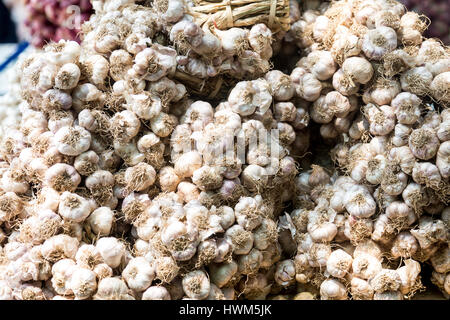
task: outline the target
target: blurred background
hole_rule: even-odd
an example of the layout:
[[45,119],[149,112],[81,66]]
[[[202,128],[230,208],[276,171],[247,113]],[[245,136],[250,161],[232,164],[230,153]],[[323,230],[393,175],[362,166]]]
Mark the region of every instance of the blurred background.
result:
[[[0,43],[14,43],[20,41],[27,41],[36,47],[41,47],[47,42],[51,40],[57,41],[61,39],[66,39],[79,40],[78,34],[80,30],[79,28],[68,28],[66,24],[71,18],[76,20],[74,22],[80,25],[83,21],[87,20],[92,12],[92,7],[89,0],[0,0],[0,15],[2,23],[2,27],[0,30]],[[425,35],[428,37],[435,37],[441,39],[445,44],[450,45],[450,0],[398,0],[405,5],[408,9],[427,16],[432,21]]]

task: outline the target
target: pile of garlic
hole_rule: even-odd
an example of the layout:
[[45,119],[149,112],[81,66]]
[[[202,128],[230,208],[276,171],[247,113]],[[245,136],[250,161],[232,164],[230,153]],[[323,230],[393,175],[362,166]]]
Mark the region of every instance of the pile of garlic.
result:
[[[272,32],[266,25],[261,23],[248,28],[240,28],[236,27],[225,30],[217,29],[212,22],[206,23],[201,27],[195,23],[193,16],[189,14],[189,7],[194,4],[180,0],[170,0],[156,1],[150,5],[145,4],[139,5],[133,1],[109,1],[93,0],[95,16],[83,25],[84,37],[84,44],[89,43],[93,52],[109,56],[115,51],[122,49],[126,50],[128,55],[116,53],[116,60],[125,69],[129,68],[135,55],[137,65],[129,76],[133,78],[145,78],[147,73],[163,74],[173,79],[181,80],[201,92],[206,92],[210,84],[206,79],[226,76],[231,79],[255,79],[265,74],[270,68],[269,60],[272,56]],[[159,53],[157,61],[148,61],[151,47],[158,47],[159,45],[170,46],[171,50]],[[223,83],[221,79],[210,91],[219,90]],[[165,71],[158,72],[152,69],[165,69]],[[122,70],[124,76],[127,70]],[[140,53],[146,48],[145,53]]]
[[[422,39],[421,33],[426,27],[422,17],[412,12],[406,12],[400,3],[382,0],[373,2],[348,0],[338,2],[328,8],[323,5],[319,8],[323,11],[307,10],[294,24],[284,39],[288,43],[294,43],[302,49],[303,58],[298,61],[297,68],[292,71],[305,85],[304,99],[311,102],[311,117],[314,122],[321,124],[321,135],[326,139],[333,139],[344,133],[349,134],[355,140],[360,138],[352,136],[362,124],[352,124],[354,119],[360,120],[359,111],[358,95],[362,95],[363,103],[370,106],[361,108],[366,117],[377,118],[379,123],[384,121],[376,110],[381,111],[387,120],[383,126],[377,126],[374,122],[370,131],[371,135],[386,135],[391,131],[397,115],[399,124],[411,125],[417,122],[421,108],[422,98],[429,98],[443,106],[448,106],[450,99],[448,88],[450,87],[450,52],[441,43],[433,39]],[[405,135],[405,128],[399,126],[397,130]],[[369,107],[373,105],[380,106],[377,110]],[[394,109],[387,111],[387,105]]]
[[[292,199],[293,182],[298,169],[292,156],[308,148],[309,136],[305,131],[310,117],[304,109],[295,107],[296,92],[291,77],[279,71],[268,72],[263,79],[239,82],[226,100],[214,109],[209,102],[188,100],[184,86],[165,77],[168,58],[173,57],[173,49],[156,44],[139,52],[126,71],[119,68],[129,53],[122,49],[114,50],[108,59],[89,50],[86,40],[81,46],[75,42],[61,41],[47,46],[43,52],[33,53],[20,63],[21,94],[24,100],[20,107],[22,118],[18,130],[9,130],[2,140],[0,151],[2,158],[0,208],[2,227],[2,262],[0,269],[3,298],[26,299],[125,299],[234,298],[237,293],[250,297],[261,297],[261,284],[267,292],[271,285],[265,274],[281,256],[276,219],[284,203]],[[159,69],[137,82],[121,79],[123,72],[142,72],[146,60],[159,55]],[[115,81],[110,92],[109,81]]]
[[[20,76],[20,72],[17,64],[5,71],[6,73],[6,77],[8,81],[6,93],[4,95],[0,95],[0,141],[3,136],[10,128],[17,129],[20,123],[20,119],[21,117],[20,113],[19,106],[22,101],[21,95]],[[21,60],[28,53],[28,51],[21,56]]]
[[[84,36],[81,45],[67,40],[47,45],[43,52],[33,53],[18,64],[21,98],[19,127],[6,133],[0,141],[0,299],[266,299],[300,290],[295,299],[407,299],[423,289],[420,276],[423,263],[433,264],[433,281],[445,294],[450,294],[449,235],[448,109],[448,95],[449,51],[434,40],[424,40],[415,33],[424,31],[419,18],[391,0],[344,0],[333,3],[306,1],[307,10],[301,13],[298,2],[291,0],[291,31],[274,34],[264,25],[220,31],[211,26],[201,29],[194,23],[184,0],[156,1],[151,7],[134,0],[93,0],[95,14],[83,26]],[[235,83],[220,102],[190,95],[191,91],[180,80],[214,77],[225,73]],[[288,43],[301,47],[301,58],[293,70],[269,70],[269,59]],[[337,166],[327,169],[315,164],[307,171],[308,153],[318,149],[312,135],[320,135]]]

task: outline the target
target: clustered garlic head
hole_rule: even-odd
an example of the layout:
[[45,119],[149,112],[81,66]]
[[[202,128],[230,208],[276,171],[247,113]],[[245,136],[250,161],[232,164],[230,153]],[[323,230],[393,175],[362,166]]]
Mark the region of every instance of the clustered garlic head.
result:
[[[7,130],[18,128],[20,123],[21,115],[19,106],[22,102],[20,79],[21,75],[20,62],[17,62],[16,64],[6,68],[5,72],[8,82],[6,85],[7,91],[2,95],[0,95],[0,138],[4,135]],[[33,48],[28,48],[19,56],[18,61],[22,61],[27,55],[31,54],[34,50]]]
[[432,280],[446,295],[445,278],[450,269],[441,268],[448,261],[449,229],[446,223],[450,190],[448,170],[448,103],[446,99],[449,84],[444,84],[449,71],[450,59],[448,49],[435,39],[424,39],[421,35],[426,27],[423,18],[412,12],[407,12],[399,3],[383,0],[370,2],[347,0],[308,9],[297,19],[283,41],[288,44],[292,43],[303,49],[301,57],[291,75],[299,84],[306,83],[300,79],[311,73],[317,80],[317,95],[306,94],[302,97],[309,106],[311,121],[320,126],[318,133],[332,146],[331,157],[337,167],[326,176],[313,164],[310,171],[300,173],[297,179],[298,203],[290,214],[288,234],[297,244],[297,256],[291,259],[297,266],[296,277],[306,291],[314,292],[323,299],[407,299],[423,289],[420,279],[421,263],[432,262],[434,270]]
[[[230,93],[228,99],[215,106],[205,101],[188,99],[184,86],[173,77],[179,64],[178,51],[151,41],[160,28],[153,9],[132,4],[124,5],[110,1],[97,5],[97,14],[83,27],[88,30],[81,45],[68,41],[50,44],[41,52],[33,53],[20,63],[20,79],[22,97],[20,126],[8,132],[2,141],[2,163],[0,200],[2,232],[2,258],[2,277],[15,299],[25,299],[23,286],[30,280],[36,297],[79,299],[233,299],[239,295],[234,288],[245,288],[246,297],[259,297],[261,278],[267,295],[271,286],[267,270],[281,259],[281,248],[278,244],[277,218],[282,204],[292,198],[291,193],[273,194],[272,188],[291,190],[297,169],[293,156],[295,142],[307,150],[308,136],[304,133],[309,121],[307,110],[295,106],[296,92],[291,76],[275,70],[258,79],[239,82]],[[266,59],[270,58],[270,47],[250,37]],[[270,39],[270,30],[261,24],[250,34],[263,32]],[[130,35],[124,37],[120,28],[129,24]],[[250,278],[254,285],[245,287]]]
[[93,11],[90,0],[72,0],[68,1],[58,0],[41,1],[29,0],[17,1],[5,0],[4,3],[11,11],[11,16],[17,28],[17,34],[20,41],[26,41],[37,48],[41,48],[51,41],[58,41],[62,39],[69,40],[80,41],[79,34],[81,25],[84,21],[88,20]]
[[[223,84],[223,77],[234,79],[252,78],[263,76],[270,68],[269,60],[273,54],[272,45],[274,34],[266,24],[260,23],[245,27],[218,28],[216,23],[210,19],[205,22],[194,9],[197,4],[180,0],[168,0],[158,1],[152,4],[135,4],[143,1],[105,1],[95,0],[91,2],[95,10],[95,15],[83,25],[84,41],[97,54],[110,56],[108,66],[112,71],[111,76],[116,81],[131,78],[135,79],[133,86],[138,86],[139,78],[154,82],[168,76],[164,85],[152,84],[150,90],[164,95],[164,99],[172,99],[176,96],[183,96],[181,87],[169,81],[176,79],[196,91],[204,93],[208,91],[214,96]],[[88,58],[93,66],[99,59],[92,56]],[[287,2],[280,5],[288,12]],[[212,86],[208,80],[214,78]],[[100,63],[97,68],[101,68]]]
[[[97,299],[101,300],[256,299],[406,299],[423,290],[420,273],[424,261],[433,265],[432,281],[449,296],[449,156],[448,69],[449,51],[436,41],[421,39],[422,20],[395,2],[343,0],[336,3],[305,1],[303,13],[297,1],[290,1],[291,30],[274,33],[264,24],[221,30],[207,21],[201,27],[190,13],[191,3],[177,0],[159,1],[153,6],[136,4],[134,0],[93,0],[95,14],[83,26],[83,42],[60,41],[30,55],[20,62],[20,124],[0,139],[0,282],[4,299]],[[213,95],[192,95],[190,84],[220,75],[233,79],[231,89],[224,95],[217,86]],[[272,71],[268,60],[280,53],[283,44],[300,46],[302,56],[293,68]],[[312,134],[324,141],[326,155],[311,154],[322,147],[309,142]]]

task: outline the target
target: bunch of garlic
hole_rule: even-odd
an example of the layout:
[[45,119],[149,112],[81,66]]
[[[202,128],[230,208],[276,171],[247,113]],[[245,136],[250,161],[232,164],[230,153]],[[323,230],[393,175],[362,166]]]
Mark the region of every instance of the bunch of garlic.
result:
[[[311,117],[314,122],[321,124],[320,133],[326,139],[334,139],[343,134],[356,133],[356,127],[365,125],[360,123],[358,95],[363,95],[364,104],[375,104],[386,112],[386,128],[373,126],[371,134],[384,135],[392,131],[393,114],[386,111],[387,105],[399,110],[393,110],[401,124],[412,125],[417,121],[420,101],[430,98],[444,107],[450,102],[448,93],[450,69],[450,57],[448,51],[441,43],[432,39],[422,39],[421,33],[425,30],[426,25],[420,16],[412,12],[406,13],[403,6],[396,2],[381,0],[372,2],[346,0],[331,4],[325,2],[315,10],[306,10],[292,25],[291,29],[284,38],[285,43],[296,43],[302,50],[302,56],[293,72],[298,80],[303,99],[311,103]],[[406,92],[396,100],[398,107],[390,104],[402,91]],[[399,126],[398,131],[405,132],[405,128]],[[383,122],[381,116],[377,116],[379,122]],[[407,97],[406,93],[414,95]]]
[[[0,216],[2,224],[3,259],[1,276],[13,298],[128,299],[233,298],[235,290],[249,298],[263,297],[269,293],[271,277],[265,274],[281,256],[276,219],[283,203],[292,200],[292,181],[297,171],[295,161],[290,155],[301,154],[309,142],[305,129],[309,119],[306,109],[295,107],[295,89],[290,76],[272,70],[262,79],[239,82],[226,100],[214,109],[208,102],[185,99],[185,88],[164,76],[173,68],[174,50],[155,44],[139,52],[124,76],[112,63],[122,64],[128,54],[123,48],[113,51],[109,59],[73,42],[61,41],[29,56],[21,64],[21,91],[24,101],[19,108],[22,116],[20,127],[7,133],[1,142]],[[142,73],[153,63],[157,65],[155,73]],[[141,74],[145,78],[132,84],[133,74]],[[107,81],[115,81],[111,93]],[[127,241],[118,240],[126,234]],[[45,275],[39,272],[45,265]]]
[[[20,69],[17,64],[6,70],[8,82],[6,93],[0,96],[0,139],[9,128],[16,129],[20,122],[20,115],[19,106],[22,101],[21,93],[20,80]],[[28,49],[19,57],[19,61],[29,54],[34,50]]]
[[[116,283],[100,281],[104,278],[112,277],[117,268],[126,266],[131,254],[118,239],[131,225],[117,223],[118,218],[113,210],[125,196],[148,188],[155,183],[156,173],[152,165],[142,162],[153,145],[148,145],[148,135],[139,129],[144,126],[141,121],[151,121],[153,125],[165,126],[162,103],[158,97],[149,92],[138,94],[124,94],[117,100],[107,101],[106,79],[110,77],[110,63],[101,55],[85,57],[78,43],[62,41],[48,46],[44,51],[31,54],[19,65],[21,69],[21,91],[24,101],[20,106],[21,120],[19,128],[5,132],[1,145],[1,155],[2,161],[0,206],[1,242],[7,242],[2,250],[2,276],[14,298],[39,297],[46,286],[45,297],[61,295],[79,299],[85,299],[117,291],[108,287]],[[86,251],[85,264],[76,269],[76,253],[85,244],[100,236],[105,236],[95,242],[99,253]],[[142,157],[136,163],[132,150],[138,151],[138,145],[143,149]],[[185,91],[179,85],[174,92],[181,98]],[[128,170],[120,170],[124,160],[128,160]],[[142,137],[139,142],[131,141],[138,133]],[[147,110],[149,102],[154,104],[154,111]],[[159,82],[160,86],[171,82],[166,79]],[[106,265],[100,266],[96,274],[95,267],[104,261]],[[114,189],[116,181],[124,181],[125,185],[120,184]],[[155,139],[159,139],[155,134],[151,133]]]
[[[320,175],[316,167],[309,173],[301,174],[298,179],[299,189],[309,194],[307,200],[315,202],[305,206],[310,210],[325,201],[334,213],[328,213],[321,221],[323,226],[314,231],[307,229],[308,214],[297,212],[305,209],[304,196],[299,196],[301,205],[292,214],[302,222],[301,232],[307,232],[312,237],[319,235],[338,241],[351,241],[351,247],[368,238],[376,241],[393,259],[410,258],[420,261],[448,261],[448,227],[440,216],[444,214],[448,204],[449,187],[447,141],[448,78],[450,57],[446,48],[436,40],[421,38],[426,25],[420,16],[404,9],[399,3],[383,0],[371,2],[350,0],[333,3],[322,3],[298,17],[283,40],[287,43],[294,43],[303,49],[302,56],[292,74],[300,85],[301,98],[309,102],[311,121],[320,124],[320,135],[331,144],[336,143],[331,155],[338,166],[337,174],[347,173],[351,178],[339,177],[332,183],[326,181],[323,186],[309,185],[309,176]],[[445,275],[450,270],[440,266],[433,279],[444,291]],[[326,292],[344,293],[336,283],[327,282],[323,294],[332,297]],[[301,269],[302,278],[315,282],[316,273]]]
[[[83,43],[88,44],[95,53],[110,55],[114,51],[120,49],[126,50],[131,56],[116,52],[115,69],[128,69],[131,60],[135,60],[135,71],[128,76],[135,78],[158,77],[160,67],[168,69],[162,73],[172,79],[176,79],[188,84],[194,84],[200,91],[209,84],[204,80],[221,75],[226,75],[234,79],[257,78],[265,74],[270,68],[269,60],[272,56],[272,32],[265,24],[257,24],[250,28],[231,28],[227,30],[219,30],[211,23],[205,24],[202,28],[194,22],[194,18],[189,13],[189,8],[191,4],[181,0],[158,1],[148,6],[139,5],[134,1],[93,1],[95,15],[82,26],[85,34]],[[153,53],[147,49],[153,45],[171,46],[170,52],[161,52],[162,55],[171,56],[166,58],[160,55],[158,59],[162,65],[158,66],[158,61],[146,61]],[[126,74],[126,70],[116,70],[120,73]]]
[[[153,200],[151,205],[134,220],[132,233],[137,239],[134,245],[135,254],[137,258],[152,264],[155,270],[155,279],[161,281],[174,300],[184,296],[193,299],[217,299],[232,298],[235,293],[235,286],[239,287],[252,277],[258,275],[263,276],[263,272],[279,259],[281,253],[277,243],[277,227],[273,217],[273,207],[263,201],[261,196],[241,197],[234,207],[223,205],[219,207],[213,206],[209,209],[196,200],[183,199],[179,191],[161,194]],[[131,289],[130,280],[137,281],[140,277],[139,270],[133,273],[132,279],[128,280],[125,269],[123,275]],[[147,290],[151,280],[139,287],[139,291]],[[254,294],[259,291],[248,288],[244,295]],[[182,286],[176,295],[172,286]],[[131,261],[126,268],[130,268]]]
[[[83,44],[63,41],[48,45],[43,52],[33,53],[20,63],[20,126],[7,132],[0,142],[0,296],[6,299],[263,299],[297,290],[296,299],[407,299],[423,288],[420,279],[421,263],[430,261],[434,269],[432,281],[448,294],[448,185],[448,112],[444,109],[448,53],[437,41],[418,39],[423,28],[414,14],[406,13],[396,2],[343,0],[332,4],[307,1],[303,15],[297,2],[291,1],[292,30],[273,35],[265,25],[221,31],[210,25],[201,29],[192,20],[186,2],[176,0],[156,2],[150,7],[136,4],[135,0],[94,0],[95,15],[83,27]],[[180,74],[206,79],[226,72],[235,84],[222,102],[192,97],[180,81]],[[287,41],[302,47],[302,56],[294,69],[285,71],[259,69]],[[309,138],[318,129],[337,166],[330,169],[315,165],[297,172],[308,151],[316,151]],[[430,102],[428,94],[440,101]]]
[[[190,178],[193,184],[190,189],[184,183],[182,188],[189,191],[189,198],[193,197],[192,192],[208,197],[211,192],[218,194],[222,201],[232,200],[239,194],[235,193],[243,187],[251,192],[260,192],[264,194],[264,190],[269,190],[275,186],[289,185],[296,173],[296,167],[293,156],[302,155],[308,147],[309,139],[305,129],[309,121],[308,111],[303,108],[295,106],[295,89],[291,77],[276,70],[267,73],[265,77],[256,80],[239,82],[231,91],[227,101],[221,103],[214,109],[208,102],[198,101],[190,104],[180,119],[180,124],[176,126],[171,137],[171,156],[174,163],[174,168],[179,180]],[[176,185],[163,187],[171,191],[175,189]],[[280,200],[271,192],[274,201]],[[286,198],[282,202],[289,200],[289,193]],[[177,181],[172,179],[171,183]]]
[[[443,211],[441,219],[424,214],[418,219],[413,207],[407,199],[399,199],[393,196],[378,198],[380,190],[376,190],[366,182],[358,182],[348,176],[329,175],[324,169],[314,165],[312,171],[301,173],[297,178],[298,198],[299,206],[287,216],[286,237],[298,247],[294,249],[295,257],[289,261],[293,269],[290,276],[290,282],[280,283],[283,287],[298,283],[302,290],[313,291],[323,299],[349,299],[349,293],[352,299],[397,299],[410,298],[423,288],[420,277],[421,263],[430,260],[436,271],[435,278],[444,277],[448,270],[448,227],[445,223],[447,209]],[[398,263],[403,261],[404,265],[400,267]]]
[[[1,142],[1,242],[7,242],[2,250],[2,280],[8,285],[5,289],[13,298],[140,299],[176,298],[174,278],[183,278],[182,296],[206,298],[192,291],[199,278],[212,298],[233,297],[233,285],[247,282],[246,277],[258,271],[264,254],[277,258],[280,253],[276,244],[276,226],[273,209],[255,190],[265,187],[267,161],[261,166],[242,168],[242,164],[203,162],[203,155],[194,149],[190,152],[170,152],[170,148],[178,149],[175,128],[179,124],[200,132],[215,117],[225,125],[229,117],[239,123],[234,132],[244,139],[247,133],[240,129],[241,114],[230,110],[215,114],[207,102],[186,100],[184,86],[167,78],[174,75],[179,60],[175,50],[151,40],[161,30],[153,10],[130,2],[98,1],[93,3],[97,13],[83,28],[85,32],[83,44],[61,41],[29,56],[19,64],[22,98],[20,127],[7,133]],[[270,127],[282,126],[285,137],[285,146],[275,145],[276,140],[271,138],[260,145],[261,157],[268,156],[267,149],[272,146],[279,155],[270,162],[273,176],[284,182],[287,176],[295,175],[295,165],[286,148],[296,139],[294,130],[288,123],[278,122],[272,117],[272,84],[287,92],[275,99],[288,105],[279,109],[280,116],[296,110],[290,101],[293,90],[288,76],[274,73],[269,79],[253,83],[249,95],[254,97],[246,116],[255,113],[256,105],[264,101],[257,115],[270,121]],[[222,291],[199,272],[214,262],[219,270],[224,260],[237,267],[232,275],[235,282]],[[211,201],[211,192],[221,189],[226,199],[238,189],[241,195],[229,201],[230,207],[212,203],[207,207],[201,203]],[[248,97],[239,98],[237,93],[235,108],[245,108]],[[219,274],[209,271],[221,288],[227,283]],[[134,239],[125,245],[119,238],[126,233]],[[167,289],[156,287],[155,279],[165,284]],[[235,155],[223,159],[241,160]],[[296,120],[295,114],[285,121]],[[263,129],[262,121],[254,120]],[[279,87],[280,76],[285,80]],[[44,265],[45,275],[39,272]]]

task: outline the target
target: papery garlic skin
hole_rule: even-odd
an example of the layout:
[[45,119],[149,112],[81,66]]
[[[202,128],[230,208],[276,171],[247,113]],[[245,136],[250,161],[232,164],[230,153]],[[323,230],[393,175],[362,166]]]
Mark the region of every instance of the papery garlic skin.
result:
[[[0,296],[9,299],[127,300],[286,299],[292,296],[282,294],[298,286],[294,299],[364,299],[389,300],[409,298],[421,289],[421,266],[428,261],[433,270],[432,281],[444,292],[449,293],[448,242],[449,114],[447,110],[449,61],[447,49],[436,40],[422,38],[427,21],[393,1],[304,2],[302,13],[297,1],[289,1],[289,32],[262,22],[240,27],[243,19],[234,14],[233,26],[222,30],[216,24],[220,20],[202,20],[199,5],[177,0],[135,4],[133,0],[94,0],[95,15],[83,25],[83,44],[61,41],[20,60],[9,97],[0,100],[0,120],[14,113],[19,117],[0,139]],[[322,136],[324,145],[314,145],[311,133]],[[2,112],[4,100],[16,111]]]
[[274,98],[278,101],[285,101],[289,100],[293,97],[294,93],[294,86],[290,77],[277,70],[273,70],[268,72],[265,77],[271,88],[272,92],[274,92]]
[[404,90],[420,96],[425,94],[428,92],[433,79],[433,75],[424,67],[416,67],[409,70],[401,74],[400,80],[403,91]]
[[66,295],[73,294],[73,292],[69,285],[72,275],[77,268],[74,261],[69,259],[63,259],[54,264],[52,268],[52,272],[53,276],[51,280],[53,287],[57,294]]
[[357,277],[353,277],[351,281],[351,294],[353,299],[368,300],[373,298],[374,293],[372,288],[368,282]]
[[234,89],[230,93],[228,100],[231,106],[233,111],[243,116],[247,116],[253,114],[257,107],[263,112],[268,109],[272,101],[272,97],[269,92],[269,84],[264,80],[258,81],[257,80],[250,82],[250,81],[238,83]]
[[99,281],[97,293],[93,296],[94,300],[135,300],[135,298],[128,293],[128,289],[124,281],[118,278],[114,277],[108,277]]
[[432,129],[421,128],[419,129],[413,130],[410,136],[409,141],[409,146],[413,154],[418,158],[422,160],[428,160],[435,156],[439,147],[439,142],[438,138],[435,133]]
[[350,189],[349,189],[344,197],[344,201],[346,210],[351,214],[358,217],[366,218],[372,216],[375,212],[376,208],[376,204],[371,195],[364,187],[356,186]]
[[394,29],[387,27],[381,26],[369,31],[365,35],[362,46],[362,50],[369,59],[378,60],[383,56],[396,48],[397,44],[397,37],[396,33]]
[[249,253],[253,245],[254,239],[253,233],[247,231],[239,225],[234,225],[226,231],[225,236],[229,240],[233,247],[233,253],[240,255]]
[[328,279],[323,282],[320,287],[321,299],[324,300],[346,300],[348,299],[347,294],[347,292],[344,285],[340,282],[334,279]]
[[431,92],[436,100],[441,101],[444,103],[449,103],[450,101],[450,97],[448,92],[448,88],[450,81],[450,72],[444,72],[439,74],[433,79],[433,80],[430,85]]
[[368,280],[373,278],[377,274],[381,271],[382,267],[381,262],[378,258],[373,256],[369,254],[362,254],[356,257],[355,256],[352,263],[352,267],[354,275],[363,279],[367,279]]
[[308,55],[308,63],[312,63],[311,71],[318,80],[326,80],[332,77],[332,76],[336,70],[336,63],[335,63],[331,53],[328,51],[314,51]]
[[198,270],[187,274],[182,281],[184,291],[187,296],[194,299],[200,300],[204,299],[209,295],[210,287],[210,282],[206,275],[203,271]]
[[175,173],[181,178],[187,177],[191,177],[193,173],[195,170],[200,168],[202,163],[202,159],[201,154],[195,151],[193,151],[186,153],[182,154],[175,164]]
[[[185,261],[191,259],[195,254],[197,245],[199,241],[198,236],[198,231],[196,227],[190,224],[186,225],[178,221],[174,221],[174,222],[164,228],[161,237],[162,242],[168,247],[171,252],[172,256],[177,260],[181,261]],[[178,242],[184,241],[187,242],[183,245],[178,245]]]
[[116,268],[120,265],[122,257],[125,253],[125,248],[123,244],[115,238],[110,237],[106,237],[98,240],[96,244],[96,248],[100,253],[106,264],[112,268]]
[[350,269],[353,260],[351,256],[340,249],[339,249],[332,252],[329,257],[327,263],[327,272],[332,276],[337,278],[341,278],[345,277],[347,273]]
[[450,142],[446,141],[441,144],[440,144],[439,148],[437,152],[436,161],[436,165],[438,168],[441,175],[444,179],[448,179],[450,176],[449,155],[450,157]]
[[87,223],[88,222],[93,232],[97,234],[106,236],[110,234],[114,220],[114,212],[108,207],[99,207],[92,212],[87,219]]
[[75,88],[77,85],[81,75],[81,72],[79,68],[76,64],[71,63],[67,63],[62,66],[59,70],[57,76],[56,74],[55,83],[55,88],[63,90],[67,90]]
[[407,258],[410,257],[416,253],[419,248],[418,244],[415,238],[410,233],[406,232],[401,232],[396,238],[392,246],[391,251],[392,256],[396,258],[401,257]]
[[91,213],[92,209],[91,203],[77,194],[65,191],[61,196],[59,205],[58,212],[64,219],[75,222],[81,222],[85,220],[89,215]]
[[93,295],[97,287],[96,274],[92,271],[87,269],[81,268],[77,268],[73,273],[71,277],[69,286],[72,291],[77,299],[86,299]]
[[366,59],[359,57],[352,57],[345,60],[342,66],[343,74],[347,76],[352,80],[362,84],[369,82],[372,77],[374,71],[372,65]]
[[293,261],[291,260],[283,260],[277,264],[277,269],[275,273],[275,279],[278,284],[282,286],[286,286],[294,280],[295,270],[295,266]]

